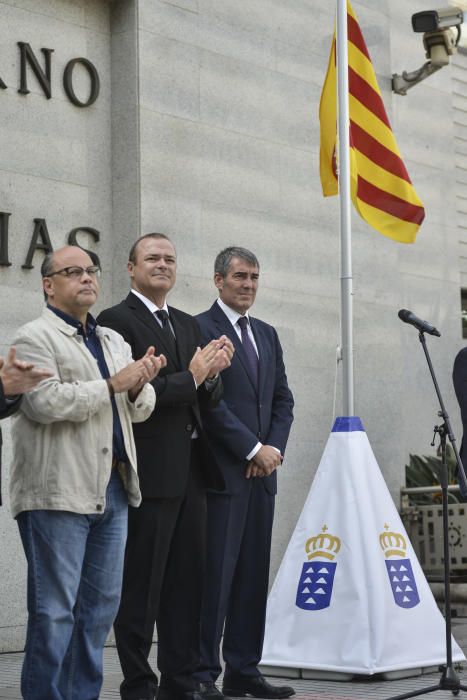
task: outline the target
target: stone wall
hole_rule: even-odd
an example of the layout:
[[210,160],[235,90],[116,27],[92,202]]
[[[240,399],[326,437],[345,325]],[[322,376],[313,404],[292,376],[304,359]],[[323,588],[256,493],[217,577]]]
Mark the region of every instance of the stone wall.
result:
[[[101,231],[99,243],[81,233],[80,242],[99,253],[105,271],[99,308],[122,299],[129,287],[125,267],[128,249],[136,236],[154,229],[172,236],[179,254],[179,276],[170,303],[194,314],[206,308],[215,298],[211,267],[216,253],[229,243],[252,247],[261,261],[261,281],[254,314],[277,326],[283,345],[289,380],[296,399],[296,418],[280,479],[273,547],[272,574],[276,571],[304,501],[333,422],[336,352],[339,337],[339,228],[337,199],[322,198],[318,172],[319,146],[318,104],[333,31],[334,4],[326,0],[119,0],[5,0],[0,3],[0,76],[8,87],[0,92],[0,211],[10,212],[9,267],[0,266],[1,350],[4,354],[15,328],[38,313],[42,303],[39,287],[40,250],[34,254],[34,270],[22,270],[36,218],[45,218],[54,248],[63,244],[70,229],[86,225]],[[437,325],[443,338],[428,340],[441,385],[457,429],[459,422],[449,376],[461,340],[458,249],[454,203],[453,127],[451,69],[447,67],[403,97],[391,94],[390,74],[416,68],[424,61],[421,38],[411,32],[410,13],[426,8],[422,0],[414,0],[409,11],[404,0],[355,0],[354,5],[375,66],[385,104],[411,177],[428,213],[415,246],[398,245],[369,229],[355,214],[353,218],[356,413],[362,418],[375,454],[396,502],[409,452],[428,453],[437,407],[416,332],[398,321],[397,310],[404,306]],[[0,512],[0,650],[20,648],[24,636],[25,566],[17,532],[6,505]],[[70,103],[61,84],[66,62],[77,56],[87,57],[98,68],[102,92],[92,107],[80,108]],[[48,101],[32,72],[28,72],[29,95],[19,94],[19,41],[29,42],[42,66],[41,47],[52,47],[52,98]],[[75,76],[76,88],[85,100],[89,76],[78,66]],[[341,377],[337,371],[336,412],[340,414]],[[9,459],[9,433],[6,421],[4,458]]]
[[[16,328],[40,313],[43,302],[39,269],[44,254],[40,249],[33,255],[33,269],[23,269],[35,226],[34,219],[44,219],[53,248],[64,245],[70,231],[79,227],[91,227],[101,232],[101,241],[96,245],[89,234],[79,233],[80,244],[99,251],[104,267],[103,301],[111,302],[111,223],[112,219],[111,142],[111,69],[109,8],[107,2],[52,0],[19,0],[0,3],[0,75],[7,88],[0,91],[1,134],[0,139],[0,210],[9,213],[9,266],[0,266],[0,292],[2,300],[0,315],[1,337],[0,354],[4,356]],[[21,648],[24,636],[26,589],[25,580],[25,561],[16,526],[8,511],[8,478],[2,486],[5,505],[0,512],[0,651]],[[63,74],[68,61],[83,56],[96,67],[100,78],[100,95],[91,107],[79,107],[70,102],[63,87]],[[51,98],[47,98],[31,67],[27,67],[27,85],[30,94],[20,94],[20,54],[17,42],[27,42],[43,70],[45,65],[42,48],[54,49],[51,55]],[[76,95],[83,102],[87,101],[90,91],[89,75],[81,64],[74,67],[72,79]],[[7,420],[2,426],[5,442],[3,453],[6,476],[10,452],[9,428]]]

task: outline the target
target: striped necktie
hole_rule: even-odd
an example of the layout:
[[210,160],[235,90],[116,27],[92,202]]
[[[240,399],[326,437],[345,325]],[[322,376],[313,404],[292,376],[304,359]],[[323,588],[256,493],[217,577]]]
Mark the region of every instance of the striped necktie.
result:
[[162,325],[162,332],[166,343],[168,348],[172,350],[175,357],[177,357],[176,340],[169,321],[169,316],[166,310],[162,309],[155,310],[155,314],[160,321]]
[[237,322],[241,330],[241,336],[242,344],[248,359],[249,364],[254,380],[255,386],[258,387],[259,361],[255,348],[248,332],[248,318],[244,316],[239,318]]

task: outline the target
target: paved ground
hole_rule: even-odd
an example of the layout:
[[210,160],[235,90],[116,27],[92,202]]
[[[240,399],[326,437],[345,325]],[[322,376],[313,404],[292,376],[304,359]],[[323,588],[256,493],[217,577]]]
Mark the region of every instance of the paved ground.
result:
[[[420,691],[428,686],[437,686],[440,676],[438,671],[406,679],[392,680],[370,679],[345,681],[331,681],[296,679],[282,681],[295,687],[296,693],[294,700],[382,700],[413,691]],[[20,700],[19,680],[23,654],[0,654],[0,700]],[[120,697],[118,690],[121,674],[115,648],[105,648],[105,677],[103,689],[100,696],[101,700],[116,700]],[[456,639],[467,656],[467,618],[454,618],[453,623],[453,631]],[[427,696],[436,700],[442,700],[453,697],[451,692],[438,690]],[[458,671],[462,683],[467,687],[467,663]],[[467,692],[460,691],[459,698],[467,698]],[[273,683],[280,683],[280,679],[274,678]]]

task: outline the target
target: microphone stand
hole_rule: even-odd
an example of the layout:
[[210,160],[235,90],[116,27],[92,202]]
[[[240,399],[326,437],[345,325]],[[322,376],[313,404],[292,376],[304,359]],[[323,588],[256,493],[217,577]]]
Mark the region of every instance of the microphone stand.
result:
[[452,660],[451,606],[450,579],[449,529],[448,516],[448,474],[446,454],[446,437],[448,437],[455,454],[459,476],[463,486],[463,492],[467,492],[467,482],[464,468],[457,449],[456,440],[452,430],[449,417],[445,407],[425,340],[424,333],[420,330],[419,339],[423,348],[440,406],[438,415],[444,421],[440,426],[436,425],[433,432],[439,435],[442,459],[441,461],[440,480],[442,495],[443,550],[444,562],[445,625],[446,637],[446,665],[442,667],[442,674],[439,680],[438,684],[414,691],[389,698],[386,700],[405,700],[409,698],[430,693],[441,690],[449,690],[454,695],[458,695],[460,690],[467,691],[467,686],[462,685],[458,676],[453,667]]

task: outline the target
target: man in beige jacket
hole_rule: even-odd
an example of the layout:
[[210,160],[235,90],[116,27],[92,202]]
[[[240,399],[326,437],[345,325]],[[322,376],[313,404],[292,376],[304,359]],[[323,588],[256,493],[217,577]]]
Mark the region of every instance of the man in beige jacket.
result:
[[165,363],[164,356],[156,357],[154,347],[150,347],[141,359],[133,362],[129,346],[117,332],[98,326],[88,311],[97,300],[100,269],[83,249],[67,246],[46,256],[41,269],[47,306],[39,318],[25,325],[17,333],[14,341],[19,359],[50,370],[52,374],[24,397],[12,423],[13,455],[10,483],[11,514],[16,517],[28,565],[28,628],[22,676],[22,695],[28,700],[96,700],[102,683],[102,649],[118,609],[127,526],[127,505],[138,506],[141,501],[131,423],[146,420],[155,406],[155,393],[150,383]]

